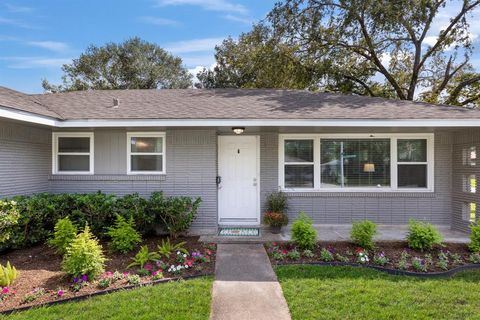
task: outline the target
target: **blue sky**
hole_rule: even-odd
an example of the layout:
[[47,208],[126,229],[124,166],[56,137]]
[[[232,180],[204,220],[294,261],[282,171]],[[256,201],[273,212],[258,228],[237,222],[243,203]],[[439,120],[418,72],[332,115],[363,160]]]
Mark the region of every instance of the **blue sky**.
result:
[[[41,79],[45,78],[55,84],[61,83],[61,65],[78,56],[90,44],[101,45],[107,42],[119,42],[134,36],[138,36],[148,41],[154,42],[183,58],[184,64],[194,73],[203,66],[211,67],[214,62],[214,47],[229,35],[235,37],[241,33],[250,30],[253,22],[263,19],[277,0],[115,0],[0,0],[0,85],[31,93],[42,92]],[[447,23],[451,13],[458,10],[459,1],[453,1],[438,16],[427,39],[432,42],[440,29]],[[471,35],[477,46],[472,62],[480,71],[480,37],[480,23],[471,23]],[[470,20],[475,22],[480,20],[480,15],[478,11]],[[389,57],[384,57],[387,63]]]
[[182,58],[186,66],[191,69],[201,66],[210,67],[214,62],[213,52],[214,46],[230,35],[236,37],[242,32],[250,30],[253,22],[264,18],[274,4],[276,0],[137,0],[133,1],[117,0],[52,0],[30,1],[0,0],[0,85],[29,93],[42,92],[41,79],[46,78],[53,83],[60,83],[61,65],[78,56],[90,44],[101,45],[107,42],[119,42],[134,36],[156,43]]

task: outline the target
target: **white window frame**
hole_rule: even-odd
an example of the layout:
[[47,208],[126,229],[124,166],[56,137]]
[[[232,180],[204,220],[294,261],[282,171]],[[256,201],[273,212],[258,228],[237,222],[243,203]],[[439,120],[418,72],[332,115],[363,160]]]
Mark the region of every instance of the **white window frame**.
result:
[[[94,175],[94,132],[52,132],[52,175]],[[89,155],[89,171],[60,171],[58,167],[58,159],[59,155]],[[90,144],[90,150],[88,153],[84,152],[58,152],[58,142],[59,138],[67,138],[69,137],[88,137]]]
[[[434,133],[400,133],[394,134],[376,133],[374,134],[279,134],[278,163],[278,175],[279,179],[278,184],[280,190],[288,192],[385,192],[413,192],[415,193],[434,192]],[[361,187],[329,188],[321,187],[321,161],[320,157],[321,153],[321,139],[390,139],[390,186],[386,187]],[[398,175],[397,142],[398,139],[426,139],[427,143],[427,188],[398,188],[398,184],[397,173]],[[285,140],[314,140],[314,188],[285,188],[284,182],[285,176],[285,165],[290,163],[284,163],[284,144]],[[411,161],[410,164],[416,164]]]
[[[127,175],[157,175],[166,174],[166,132],[127,132]],[[162,155],[162,171],[131,171],[131,155]],[[158,138],[162,138],[162,152],[131,152],[131,138],[135,137],[142,138],[154,137]]]

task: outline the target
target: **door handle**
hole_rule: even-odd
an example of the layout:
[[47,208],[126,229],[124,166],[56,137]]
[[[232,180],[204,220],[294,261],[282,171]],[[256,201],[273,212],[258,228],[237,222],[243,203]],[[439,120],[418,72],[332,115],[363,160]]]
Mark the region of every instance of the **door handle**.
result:
[[219,186],[222,181],[221,176],[216,176],[216,185]]

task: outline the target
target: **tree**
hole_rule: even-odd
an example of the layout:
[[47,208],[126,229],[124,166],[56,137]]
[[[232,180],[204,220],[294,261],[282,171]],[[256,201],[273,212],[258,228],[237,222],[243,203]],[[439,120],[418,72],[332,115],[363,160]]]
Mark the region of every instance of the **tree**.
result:
[[154,89],[187,88],[192,85],[191,76],[187,69],[183,67],[181,58],[175,57],[155,44],[147,42],[136,37],[119,44],[109,43],[100,47],[92,45],[87,48],[86,52],[82,54],[70,64],[63,65],[62,69],[64,73],[62,85],[52,85],[46,80],[41,81],[45,91],[68,91],[98,89]]
[[196,75],[200,82],[200,87],[208,88],[280,88],[303,89],[311,85],[315,70],[310,69],[307,63],[303,63],[295,56],[296,47],[284,44],[277,38],[273,37],[271,28],[260,24],[255,26],[252,31],[240,35],[238,41],[228,38],[219,46],[215,47],[215,57],[217,64],[212,71],[205,69]]
[[[480,0],[462,0],[460,8],[455,12],[442,30],[435,36],[430,35],[431,29],[440,10],[447,5],[447,0],[288,0],[276,4],[268,16],[276,37],[282,38],[292,47],[298,48],[296,54],[300,60],[313,61],[329,68],[318,81],[329,90],[362,94],[388,96],[406,100],[413,100],[420,96],[431,101],[462,105],[466,103],[479,102],[478,87],[480,80],[480,74],[473,71],[469,62],[472,51],[472,42],[469,32],[468,16],[480,6]],[[419,89],[423,90],[422,95],[417,94]],[[385,80],[377,79],[380,74]]]

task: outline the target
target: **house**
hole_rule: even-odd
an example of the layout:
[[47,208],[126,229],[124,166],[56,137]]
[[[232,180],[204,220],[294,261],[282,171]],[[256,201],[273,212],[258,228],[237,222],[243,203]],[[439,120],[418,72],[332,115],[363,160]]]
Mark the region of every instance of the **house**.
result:
[[29,95],[2,87],[0,91],[0,197],[43,192],[57,193],[64,192],[81,193],[98,191],[122,195],[135,192],[148,197],[152,191],[163,191],[168,195],[198,196],[204,199],[192,230],[206,232],[216,229],[218,225],[259,225],[266,195],[281,188],[289,197],[289,214],[291,218],[303,210],[318,224],[342,224],[365,218],[384,224],[406,224],[411,217],[467,232],[470,222],[477,220],[476,205],[480,200],[477,185],[480,174],[480,159],[476,158],[480,145],[480,110],[377,98],[286,90],[225,89],[219,90],[138,90],[92,91]]

